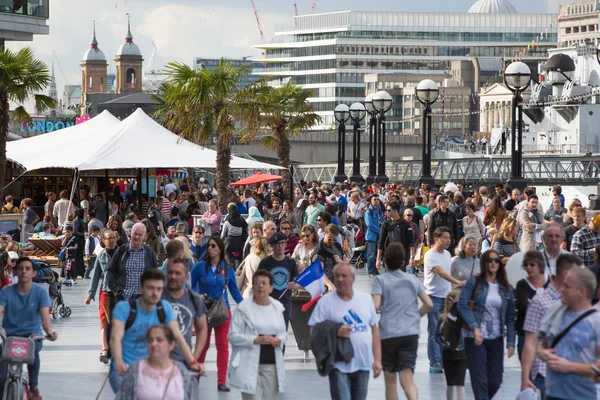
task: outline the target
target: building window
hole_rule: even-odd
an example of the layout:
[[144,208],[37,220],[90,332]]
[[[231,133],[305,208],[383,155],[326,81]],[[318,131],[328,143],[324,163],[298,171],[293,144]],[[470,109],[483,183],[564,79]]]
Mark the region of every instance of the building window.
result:
[[582,34],[583,32],[587,32],[587,26],[581,26],[581,30]]
[[579,27],[573,27],[573,33],[579,33]]
[[568,28],[565,28],[565,33],[567,34],[571,34],[572,32],[571,28],[570,27],[566,27]]

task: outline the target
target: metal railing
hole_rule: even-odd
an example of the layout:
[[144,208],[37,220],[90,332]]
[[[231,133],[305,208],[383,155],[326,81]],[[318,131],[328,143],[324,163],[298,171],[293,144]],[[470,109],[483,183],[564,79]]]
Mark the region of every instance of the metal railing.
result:
[[[600,182],[600,157],[575,156],[571,157],[553,156],[525,157],[523,168],[524,178],[532,185],[595,185]],[[510,178],[511,164],[511,157],[487,156],[489,157],[436,160],[432,162],[432,174],[437,183],[458,182],[476,185],[506,182]],[[392,182],[417,183],[421,176],[421,161],[417,160],[386,162],[386,174]],[[300,164],[294,166],[294,180],[297,184],[300,180],[309,181],[315,180],[325,182],[332,182],[337,170],[337,166],[333,164]],[[365,178],[368,174],[368,164],[364,162],[361,166],[361,175]],[[351,164],[346,163],[346,175],[351,175]]]

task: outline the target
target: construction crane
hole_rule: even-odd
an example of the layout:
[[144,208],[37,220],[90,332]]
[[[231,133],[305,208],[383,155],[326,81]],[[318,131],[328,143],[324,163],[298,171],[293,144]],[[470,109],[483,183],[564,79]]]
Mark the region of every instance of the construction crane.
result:
[[254,0],[251,0],[251,1],[256,19],[258,28],[260,33],[260,36],[263,42],[264,42],[264,36],[262,26],[260,20],[259,14],[254,2]]
[[309,12],[309,14],[314,14],[317,4],[318,0],[314,0]]
[[297,5],[297,3],[294,3],[295,15],[296,16],[298,16],[299,15]]

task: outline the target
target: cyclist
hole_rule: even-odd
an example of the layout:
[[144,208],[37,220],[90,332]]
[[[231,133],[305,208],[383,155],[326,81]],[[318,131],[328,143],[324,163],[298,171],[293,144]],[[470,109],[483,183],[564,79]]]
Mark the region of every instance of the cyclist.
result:
[[[16,263],[16,273],[18,277],[18,283],[5,287],[0,293],[0,316],[4,314],[2,325],[8,337],[13,336],[25,337],[36,334],[41,334],[43,330],[48,336],[49,340],[55,341],[59,335],[52,330],[49,311],[51,303],[48,291],[39,285],[34,285],[32,280],[36,276],[37,272],[34,268],[32,260],[27,257],[20,257]],[[30,400],[41,400],[38,384],[38,378],[40,370],[40,360],[39,353],[42,347],[42,341],[35,341],[35,359],[34,364],[28,366],[30,393]],[[7,377],[7,363],[0,363],[0,393],[2,393]]]

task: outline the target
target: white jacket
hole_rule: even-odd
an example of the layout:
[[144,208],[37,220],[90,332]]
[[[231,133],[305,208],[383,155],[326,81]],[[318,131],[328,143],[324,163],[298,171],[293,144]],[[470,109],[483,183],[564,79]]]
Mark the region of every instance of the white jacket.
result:
[[[228,339],[232,347],[232,351],[228,373],[228,381],[229,385],[249,394],[256,394],[260,354],[260,346],[253,343],[258,334],[253,322],[254,318],[251,306],[254,295],[250,297],[239,304],[233,314],[228,335]],[[282,350],[287,338],[283,313],[285,309],[279,301],[271,298],[271,306],[276,308],[280,317],[277,323],[277,336],[281,341],[281,346],[275,349],[275,354],[278,383],[278,390],[281,394],[284,390],[285,382],[284,360]]]

